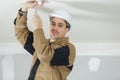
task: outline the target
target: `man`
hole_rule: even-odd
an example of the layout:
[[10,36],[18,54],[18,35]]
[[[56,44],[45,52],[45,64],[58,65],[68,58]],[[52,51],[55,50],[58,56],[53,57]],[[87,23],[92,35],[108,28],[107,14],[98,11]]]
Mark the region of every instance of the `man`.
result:
[[[34,29],[34,30],[32,33],[29,29],[28,31],[27,22],[27,18],[28,10],[29,8],[33,8],[38,6],[37,1],[33,0],[35,1],[27,1],[23,6],[20,10],[19,8],[18,14],[14,22],[15,28],[15,32],[16,36],[19,41],[24,47],[33,57],[30,74],[28,80],[66,80],[67,76],[68,76],[72,69],[75,57],[75,49],[74,45],[70,43],[68,37],[65,37],[66,33],[69,31],[70,27],[70,23],[69,19],[70,17],[68,13],[66,11],[62,10],[55,11],[54,13],[50,14],[50,39],[47,39],[45,38],[42,26],[42,22],[40,17],[36,12],[34,15],[32,22]],[[43,6],[43,2],[44,2],[43,0],[42,4]]]

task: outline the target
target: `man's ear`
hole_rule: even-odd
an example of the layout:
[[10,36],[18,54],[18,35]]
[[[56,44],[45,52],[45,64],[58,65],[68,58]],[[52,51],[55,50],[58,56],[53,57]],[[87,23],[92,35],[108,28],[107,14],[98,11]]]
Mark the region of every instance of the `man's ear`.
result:
[[68,27],[66,30],[66,37],[68,37],[69,29]]
[[66,28],[66,35],[69,31],[69,28]]
[[66,27],[66,34],[69,30],[68,27],[67,29]]
[[67,32],[69,32],[69,28],[67,28]]

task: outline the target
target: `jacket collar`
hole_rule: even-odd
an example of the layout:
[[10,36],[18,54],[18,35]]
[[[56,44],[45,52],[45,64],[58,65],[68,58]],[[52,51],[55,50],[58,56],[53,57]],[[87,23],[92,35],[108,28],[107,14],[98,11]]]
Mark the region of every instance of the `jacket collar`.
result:
[[[69,43],[69,37],[64,37],[62,38],[58,38],[53,42],[51,43],[54,44],[60,44],[58,45],[63,44],[64,44],[64,45],[68,43]],[[50,39],[49,38],[49,40],[50,40]]]

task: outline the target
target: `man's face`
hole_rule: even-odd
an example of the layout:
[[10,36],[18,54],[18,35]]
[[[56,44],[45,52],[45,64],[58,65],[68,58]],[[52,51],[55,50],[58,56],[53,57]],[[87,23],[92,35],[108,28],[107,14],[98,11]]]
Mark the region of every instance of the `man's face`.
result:
[[52,19],[51,17],[50,24],[50,37],[53,39],[61,38],[64,37],[68,30],[68,28],[66,28],[66,24],[64,19],[55,17],[53,17]]

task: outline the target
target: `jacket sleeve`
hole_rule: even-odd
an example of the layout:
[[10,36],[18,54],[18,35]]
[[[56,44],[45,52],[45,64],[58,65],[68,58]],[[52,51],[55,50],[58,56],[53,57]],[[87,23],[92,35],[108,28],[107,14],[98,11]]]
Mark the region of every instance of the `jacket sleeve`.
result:
[[50,63],[51,58],[52,59],[54,51],[52,47],[50,47],[48,40],[45,38],[44,33],[42,28],[38,29],[37,29],[33,32],[34,36],[34,47],[36,51],[38,59],[43,63],[49,65]]
[[70,50],[69,61],[69,65],[67,66],[72,66],[74,63],[76,55],[76,49],[74,45],[70,43],[68,45]]
[[45,38],[44,33],[42,28],[38,29],[33,32],[34,34],[34,47],[36,51],[38,59],[43,63],[48,64],[46,65],[57,66],[70,66],[70,68],[73,64],[75,56],[75,49],[73,45],[69,44],[67,45],[69,46],[54,44],[50,45],[47,39]]
[[34,47],[32,46],[33,40],[33,33],[30,31],[29,30],[27,26],[27,12],[25,13],[21,13],[19,9],[16,19],[14,21],[15,31],[15,35],[18,41],[23,45],[25,49],[33,55],[34,51]]

